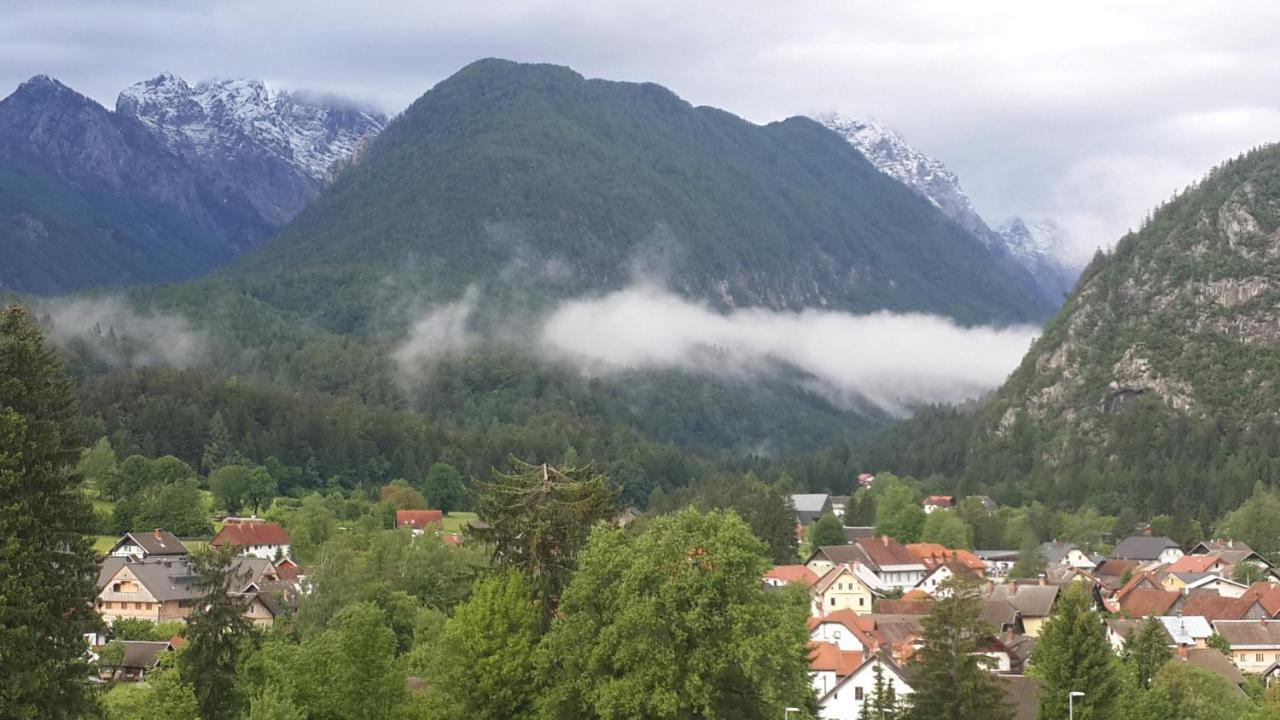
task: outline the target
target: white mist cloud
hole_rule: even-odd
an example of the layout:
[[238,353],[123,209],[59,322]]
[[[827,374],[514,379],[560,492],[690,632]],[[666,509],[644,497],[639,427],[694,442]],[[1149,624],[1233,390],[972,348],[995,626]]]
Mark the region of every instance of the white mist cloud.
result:
[[448,354],[464,351],[481,338],[471,327],[471,320],[475,310],[479,294],[475,286],[469,286],[459,300],[426,310],[413,325],[407,339],[392,353],[392,357],[403,379],[409,379],[420,373],[431,361]]
[[140,367],[162,365],[182,368],[200,364],[207,355],[207,338],[204,332],[193,329],[186,317],[165,313],[141,313],[133,309],[127,301],[116,296],[98,298],[54,299],[42,302],[38,307],[39,312],[49,318],[49,336],[56,343],[66,346],[72,345],[87,350],[92,357],[116,367]]
[[576,363],[586,372],[602,374],[630,369],[677,368],[718,375],[750,373],[785,365],[810,374],[837,402],[862,398],[892,413],[903,413],[912,405],[934,402],[962,402],[998,386],[1019,362],[1039,330],[1033,327],[962,327],[941,316],[879,312],[863,315],[817,310],[783,312],[760,309],[737,310],[725,315],[653,287],[635,287],[597,298],[565,302],[550,315],[541,328],[540,342],[547,352]]

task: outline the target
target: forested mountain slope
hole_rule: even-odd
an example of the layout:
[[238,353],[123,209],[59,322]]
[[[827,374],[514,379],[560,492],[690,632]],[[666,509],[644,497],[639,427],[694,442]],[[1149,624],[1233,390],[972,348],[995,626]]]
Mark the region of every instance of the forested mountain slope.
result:
[[[1240,503],[1258,481],[1280,481],[1280,221],[1280,147],[1268,146],[1231,161],[1157,211],[1141,229],[1122,238],[1112,252],[1096,257],[1058,315],[1050,322],[1012,377],[979,412],[934,411],[890,432],[880,440],[880,461],[909,467],[930,453],[937,462],[911,468],[916,472],[941,472],[1007,495],[1073,503],[1147,502],[1152,510],[1220,511]],[[970,426],[966,451],[956,452],[957,427]],[[924,453],[927,445],[947,446],[948,452]]]
[[926,201],[877,171],[840,137],[807,118],[795,118],[761,127],[716,109],[692,106],[660,86],[585,79],[567,68],[486,60],[468,66],[421,97],[372,142],[361,161],[327,189],[276,238],[225,273],[239,288],[278,308],[304,309],[330,328],[342,332],[366,330],[393,291],[438,301],[457,298],[468,284],[478,284],[487,295],[556,298],[620,288],[639,275],[656,277],[682,293],[728,307],[881,309],[935,312],[969,322],[1034,320],[1048,314],[994,262],[987,249]]

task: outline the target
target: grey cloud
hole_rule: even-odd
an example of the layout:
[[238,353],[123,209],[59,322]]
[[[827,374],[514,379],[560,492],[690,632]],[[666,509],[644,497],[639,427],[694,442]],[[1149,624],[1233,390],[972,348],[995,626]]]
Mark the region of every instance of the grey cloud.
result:
[[207,358],[208,340],[205,332],[194,329],[184,316],[166,313],[138,312],[125,299],[115,296],[89,298],[43,300],[35,306],[39,314],[48,318],[50,338],[57,344],[84,349],[95,359],[115,367],[168,366],[182,368],[201,364]]

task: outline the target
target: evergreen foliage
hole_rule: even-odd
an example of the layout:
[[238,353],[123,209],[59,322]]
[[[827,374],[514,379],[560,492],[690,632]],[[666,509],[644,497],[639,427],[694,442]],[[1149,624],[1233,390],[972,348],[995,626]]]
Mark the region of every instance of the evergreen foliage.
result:
[[916,653],[912,681],[914,691],[908,718],[912,720],[968,720],[975,717],[990,720],[1011,720],[1013,713],[998,679],[985,667],[990,659],[978,653],[980,646],[996,632],[983,621],[980,590],[975,580],[963,573],[947,579],[940,587],[930,612],[923,621],[922,649]]
[[1139,686],[1145,690],[1150,689],[1154,678],[1161,668],[1174,656],[1167,645],[1168,635],[1162,623],[1154,617],[1148,617],[1138,631],[1126,640],[1124,648],[1126,657],[1133,667]]
[[84,445],[74,429],[71,388],[54,353],[46,347],[40,331],[24,309],[12,305],[0,312],[0,717],[73,718],[88,714],[95,703],[84,680],[88,673],[83,634],[99,624],[92,608],[96,570],[91,544],[83,534],[93,526],[93,513],[73,471]]
[[815,522],[811,529],[810,546],[815,548],[824,546],[848,544],[844,531],[843,524],[834,514],[826,513]]
[[[1031,673],[1043,681],[1040,693],[1040,719],[1045,720],[1066,720],[1068,716],[1068,694],[1074,690],[1086,693],[1074,701],[1074,716],[1082,720],[1103,720],[1111,717],[1122,688],[1120,665],[1111,647],[1103,619],[1090,608],[1091,599],[1078,582],[1068,587],[1059,598],[1053,614],[1043,626],[1030,659]],[[1143,662],[1150,662],[1144,651]]]
[[220,547],[206,546],[191,553],[194,574],[199,578],[195,588],[204,596],[191,613],[185,633],[187,642],[180,657],[179,667],[182,680],[191,686],[203,720],[232,720],[239,717],[247,700],[239,693],[234,681],[238,663],[246,652],[251,641],[251,623],[245,616],[247,601],[239,592],[246,578],[238,576],[234,561],[238,550],[235,546],[225,545]]

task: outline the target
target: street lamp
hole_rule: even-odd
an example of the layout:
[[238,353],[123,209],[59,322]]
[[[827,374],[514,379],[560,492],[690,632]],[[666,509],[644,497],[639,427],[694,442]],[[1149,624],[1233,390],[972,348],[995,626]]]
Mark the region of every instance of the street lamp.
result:
[[791,707],[786,707],[784,710],[784,720],[787,720],[793,712],[797,713],[801,712],[801,708]]
[[1086,693],[1078,691],[1071,691],[1068,693],[1069,709],[1069,720],[1073,720],[1074,716],[1073,705],[1074,699],[1078,697],[1084,697]]

